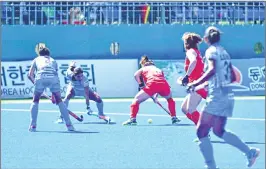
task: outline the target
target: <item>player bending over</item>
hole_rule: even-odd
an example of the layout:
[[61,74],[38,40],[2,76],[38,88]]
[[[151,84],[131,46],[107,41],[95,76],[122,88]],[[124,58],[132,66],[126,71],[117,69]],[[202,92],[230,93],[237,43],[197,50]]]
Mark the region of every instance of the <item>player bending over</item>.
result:
[[[196,80],[200,77],[201,77],[204,72],[204,65],[203,60],[200,53],[198,49],[198,44],[202,42],[202,38],[197,34],[188,32],[183,35],[182,39],[184,43],[184,47],[186,52],[185,65],[184,64],[186,74],[185,75],[182,79],[180,79],[183,86],[186,86],[187,84],[192,82]],[[207,92],[204,88],[202,89],[201,89],[196,92],[189,93],[185,98],[181,106],[181,109],[184,114],[192,121],[193,121],[195,125],[197,125],[199,118],[200,114],[197,110],[197,108],[203,97],[205,100],[207,96]]]
[[[88,115],[92,115],[93,112],[90,107],[90,100],[96,101],[96,105],[98,109],[98,116],[99,118],[104,120],[105,122],[109,124],[111,120],[110,117],[104,115],[103,110],[103,102],[100,96],[89,87],[89,81],[86,76],[83,75],[83,71],[81,67],[76,67],[76,62],[72,61],[74,62],[71,62],[69,67],[67,70],[66,76],[70,81],[68,85],[66,94],[64,100],[65,105],[68,107],[68,106],[70,99],[76,96],[81,96],[85,97],[86,101],[86,105],[87,113]],[[57,121],[57,123],[64,123],[62,116],[61,115]]]
[[205,105],[201,114],[199,122],[197,126],[197,136],[199,140],[199,147],[202,154],[205,160],[206,166],[209,169],[215,169],[217,168],[213,153],[213,148],[209,138],[208,134],[211,128],[214,134],[225,141],[227,143],[237,148],[246,155],[248,160],[247,165],[249,168],[253,165],[257,157],[259,156],[260,150],[256,148],[251,148],[246,144],[236,135],[225,128],[227,122],[227,118],[232,116],[234,104],[234,96],[230,85],[236,78],[233,70],[230,57],[226,50],[219,44],[221,34],[220,30],[215,27],[211,26],[205,30],[204,40],[209,46],[205,53],[207,68],[206,72],[198,79],[187,85],[193,89],[196,85],[197,86],[208,80],[208,94]]
[[55,98],[55,100],[60,109],[61,115],[64,119],[66,122],[66,124],[68,131],[73,131],[75,130],[71,122],[67,108],[61,99],[60,87],[60,83],[57,71],[58,71],[58,66],[56,62],[53,58],[50,57],[50,53],[49,49],[44,47],[45,48],[40,49],[39,54],[33,61],[30,68],[29,72],[28,77],[32,82],[34,84],[34,88],[33,101],[30,108],[31,114],[31,120],[30,124],[29,131],[34,132],[36,131],[39,102],[41,96],[45,89],[45,88],[49,88]]
[[[148,57],[144,55],[141,59],[140,63],[142,67],[137,71],[136,71],[134,75],[137,82],[138,82],[139,86],[141,89],[137,94],[134,99],[131,105],[131,110],[130,119],[124,122],[123,125],[137,125],[136,117],[139,109],[139,104],[150,98],[157,93],[166,99],[167,99],[168,105],[168,106],[172,120],[172,124],[177,124],[180,120],[176,117],[175,102],[172,98],[171,93],[170,87],[164,76],[163,71],[158,68],[154,65],[153,61],[148,59]],[[141,82],[140,77],[143,77],[144,83]]]

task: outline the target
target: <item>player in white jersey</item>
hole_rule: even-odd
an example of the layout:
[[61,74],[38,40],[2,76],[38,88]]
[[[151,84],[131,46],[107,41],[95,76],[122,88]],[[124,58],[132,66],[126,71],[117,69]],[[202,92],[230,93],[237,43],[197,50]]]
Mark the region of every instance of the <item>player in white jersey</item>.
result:
[[[105,122],[109,124],[111,120],[110,117],[106,116],[103,112],[103,102],[100,96],[89,87],[89,81],[87,77],[83,75],[83,71],[81,67],[76,67],[76,62],[72,61],[74,62],[71,62],[68,69],[67,68],[66,76],[70,82],[69,82],[65,98],[64,97],[64,102],[66,106],[68,106],[70,99],[76,96],[81,96],[85,97],[86,101],[86,107],[88,116],[89,115],[95,115],[93,112],[90,107],[90,100],[92,100],[97,103],[96,104],[98,110],[98,114],[96,114],[99,118],[104,120]],[[56,123],[64,123],[62,116],[59,116],[59,118]]]
[[60,83],[57,71],[58,71],[58,66],[56,62],[53,58],[50,57],[50,53],[49,49],[44,47],[44,48],[40,49],[39,54],[33,61],[30,68],[29,72],[28,77],[32,82],[34,84],[34,88],[33,101],[30,108],[31,114],[31,120],[30,124],[29,131],[33,132],[36,131],[39,102],[41,96],[45,89],[45,88],[49,88],[53,95],[54,95],[55,99],[56,102],[59,107],[61,113],[66,122],[66,124],[68,131],[73,131],[75,130],[71,122],[67,108],[61,99],[60,87]]
[[256,148],[252,148],[247,145],[242,141],[233,133],[225,129],[227,118],[232,116],[233,109],[234,105],[234,98],[232,90],[230,87],[230,85],[236,78],[232,68],[231,60],[229,55],[223,47],[219,44],[221,32],[218,28],[212,26],[207,28],[205,32],[204,40],[209,46],[205,53],[207,70],[205,72],[199,79],[189,84],[190,88],[194,89],[193,88],[208,81],[208,94],[206,104],[203,108],[197,128],[197,136],[199,140],[199,146],[202,154],[205,160],[206,166],[209,169],[216,169],[217,167],[214,158],[212,145],[208,136],[210,129],[212,128],[213,133],[217,136],[222,139],[227,143],[237,148],[241,151],[246,155],[248,160],[247,165],[249,168],[253,165],[257,157],[259,156],[260,150]]

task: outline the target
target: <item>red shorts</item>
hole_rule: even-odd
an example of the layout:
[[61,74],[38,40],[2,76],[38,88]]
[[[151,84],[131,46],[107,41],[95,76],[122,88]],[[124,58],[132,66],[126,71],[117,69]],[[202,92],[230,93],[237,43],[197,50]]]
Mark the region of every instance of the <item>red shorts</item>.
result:
[[203,88],[204,89],[200,89],[196,91],[203,99],[206,99],[208,94],[207,90]]
[[146,84],[146,85],[143,89],[143,91],[149,95],[150,96],[152,96],[157,93],[162,96],[168,96],[171,92],[170,87],[168,83],[149,83],[151,84]]

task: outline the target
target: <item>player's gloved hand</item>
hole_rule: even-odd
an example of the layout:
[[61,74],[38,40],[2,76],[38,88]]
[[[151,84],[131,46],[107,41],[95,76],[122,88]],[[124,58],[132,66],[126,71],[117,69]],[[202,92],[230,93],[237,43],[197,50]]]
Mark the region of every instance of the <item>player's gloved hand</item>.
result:
[[188,84],[189,80],[189,76],[187,75],[185,75],[182,79],[182,85],[185,86]]
[[89,114],[89,115],[93,113],[93,112],[90,107],[88,104],[86,110],[87,108],[87,114]]
[[189,93],[196,91],[195,90],[195,85],[192,83],[188,83],[186,88],[186,92]]
[[145,87],[145,85],[146,84],[142,83],[140,84],[139,85],[139,89],[141,89]]

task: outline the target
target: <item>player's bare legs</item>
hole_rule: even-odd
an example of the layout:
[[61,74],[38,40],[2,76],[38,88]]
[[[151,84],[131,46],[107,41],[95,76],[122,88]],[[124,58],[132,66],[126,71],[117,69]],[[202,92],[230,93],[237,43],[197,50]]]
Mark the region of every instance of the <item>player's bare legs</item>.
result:
[[103,110],[103,105],[104,105],[102,100],[100,96],[99,97],[98,93],[94,92],[91,88],[89,88],[89,92],[88,96],[89,100],[94,100],[92,101],[96,102],[96,104],[98,111],[98,115],[101,116],[105,116]]
[[[108,124],[110,124],[111,120],[111,118],[110,117],[105,115],[103,109],[104,104],[103,101],[99,95],[99,94],[94,91],[90,88],[88,90],[90,91],[84,93],[88,95],[87,97],[88,99],[93,101],[97,103],[96,104],[98,111],[98,117],[103,120]],[[87,114],[90,115],[91,115],[92,111],[89,106]]]
[[193,93],[189,93],[185,98],[181,106],[181,109],[184,114],[192,121],[193,121],[195,125],[197,125],[199,118],[200,114],[197,110],[197,108],[202,99],[202,97],[198,94],[195,92],[191,92]]
[[[41,96],[43,92],[39,92],[35,91],[33,97],[33,103],[32,103],[30,108],[31,114],[31,119],[29,131],[36,131],[37,121],[38,112],[39,102]],[[66,125],[69,131],[73,131],[74,129],[74,127],[73,127],[69,117],[68,111],[64,103],[62,102],[60,92],[53,92],[52,94],[54,95],[57,106],[58,105],[62,116],[66,122]]]

